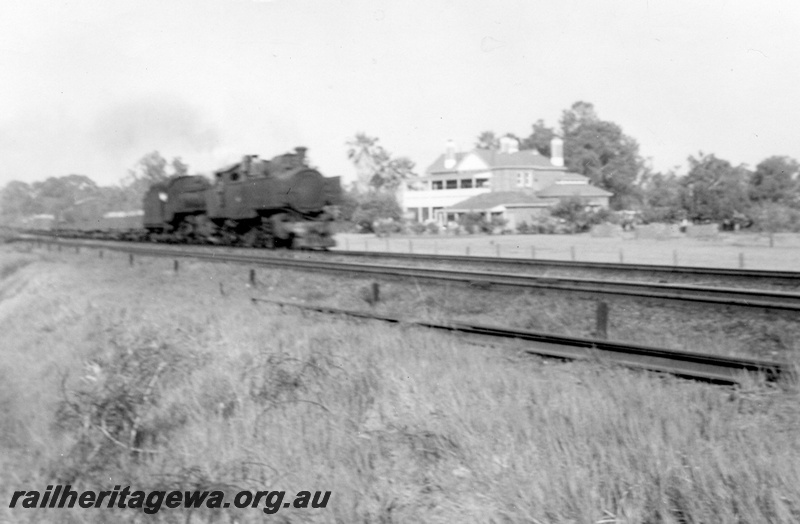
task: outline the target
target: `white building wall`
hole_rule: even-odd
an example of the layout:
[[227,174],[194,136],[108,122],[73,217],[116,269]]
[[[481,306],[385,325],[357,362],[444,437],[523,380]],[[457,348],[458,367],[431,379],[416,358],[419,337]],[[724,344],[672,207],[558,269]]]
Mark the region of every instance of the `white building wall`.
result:
[[[469,198],[486,193],[491,192],[491,188],[471,188],[473,189],[427,190],[420,191],[408,190],[403,191],[401,195],[401,206],[404,212],[411,210],[417,210],[416,219],[420,221],[429,220],[433,220],[437,218],[435,211],[449,207]],[[423,209],[427,209],[427,213],[422,212]]]

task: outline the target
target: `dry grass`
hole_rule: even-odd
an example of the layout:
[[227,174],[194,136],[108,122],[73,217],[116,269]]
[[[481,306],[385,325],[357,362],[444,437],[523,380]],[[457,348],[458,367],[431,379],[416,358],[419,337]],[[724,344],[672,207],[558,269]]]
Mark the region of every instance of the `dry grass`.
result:
[[[53,255],[19,254],[3,249],[0,260],[37,260],[8,274],[0,285],[19,290],[0,301],[0,326],[5,340],[0,379],[0,497],[7,501],[13,489],[43,489],[46,484],[65,482],[98,489],[130,484],[136,488],[333,490],[328,509],[278,512],[286,522],[787,522],[800,520],[800,393],[795,382],[773,387],[755,380],[738,389],[720,388],[620,369],[580,364],[546,364],[505,349],[479,347],[433,332],[319,316],[248,303],[251,292],[298,299],[330,300],[330,288],[339,289],[341,307],[362,300],[358,283],[281,271],[259,272],[260,290],[246,288],[246,268],[185,263],[176,277],[168,260],[144,260],[131,269],[123,257],[99,260],[92,253]],[[0,519],[37,522],[95,522],[143,520],[134,510],[3,510]],[[162,509],[154,518],[165,522],[262,521],[261,511],[229,509],[191,514]],[[441,291],[419,288],[419,314],[434,313],[446,297]],[[465,314],[481,314],[466,300],[458,306]],[[411,291],[389,288],[388,299]]]

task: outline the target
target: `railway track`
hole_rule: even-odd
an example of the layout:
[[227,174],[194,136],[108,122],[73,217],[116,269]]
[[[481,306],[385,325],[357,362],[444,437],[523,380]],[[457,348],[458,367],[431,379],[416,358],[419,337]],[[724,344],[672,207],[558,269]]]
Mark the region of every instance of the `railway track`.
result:
[[[599,279],[548,277],[495,272],[484,272],[455,269],[441,269],[383,264],[370,264],[270,255],[261,252],[257,254],[231,253],[216,249],[189,247],[179,249],[169,246],[147,247],[115,244],[110,248],[136,255],[181,258],[186,257],[216,262],[228,262],[320,272],[345,273],[386,278],[415,279],[439,283],[450,282],[481,288],[503,287],[518,289],[539,289],[605,297],[621,296],[731,307],[796,312],[800,311],[800,294],[772,290],[702,286],[631,281],[610,281]],[[64,245],[98,247],[105,244],[62,240],[55,242]]]
[[593,360],[671,374],[683,377],[724,384],[737,384],[748,374],[761,373],[770,381],[789,374],[789,365],[773,361],[748,358],[732,358],[695,352],[671,350],[648,346],[579,337],[570,337],[526,330],[512,330],[500,327],[453,322],[443,323],[412,321],[390,316],[293,302],[278,301],[255,297],[250,299],[255,303],[266,303],[282,307],[291,307],[310,311],[426,328],[491,339],[511,340],[525,343],[523,350],[528,353],[554,358],[570,360]]
[[[295,307],[319,312],[435,329],[493,340],[503,339],[524,343],[526,352],[559,359],[590,359],[725,384],[738,383],[746,373],[761,373],[771,381],[793,370],[789,365],[778,361],[718,356],[690,351],[669,350],[657,347],[596,339],[558,335],[539,332],[457,322],[438,323],[415,321],[363,312],[291,302],[283,302],[253,297],[253,302],[266,302],[285,307]],[[349,273],[353,274],[466,282],[475,285],[557,288],[566,284],[569,289],[586,293],[613,294],[654,297],[655,291],[672,292],[677,288],[689,294],[672,297],[676,300],[696,300],[701,302],[796,311],[800,308],[800,295],[764,291],[656,284],[622,283],[627,288],[620,288],[618,282],[598,282],[611,287],[603,288],[579,287],[596,281],[572,280],[489,273],[436,270],[390,266],[303,260],[281,256],[232,254],[213,249],[175,249],[169,246],[147,247],[76,241],[47,241],[67,246],[109,249],[136,256],[148,256],[172,258],[189,258],[215,262],[228,262],[260,266]],[[750,294],[761,296],[761,302],[756,302]]]

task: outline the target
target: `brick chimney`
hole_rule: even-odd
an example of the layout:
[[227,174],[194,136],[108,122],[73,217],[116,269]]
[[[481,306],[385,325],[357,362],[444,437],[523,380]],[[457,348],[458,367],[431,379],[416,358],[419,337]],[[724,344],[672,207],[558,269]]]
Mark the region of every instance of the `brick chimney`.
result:
[[514,138],[506,136],[500,138],[500,152],[509,154],[518,152],[518,148],[519,146],[518,141]]
[[552,165],[556,167],[564,167],[563,146],[563,140],[556,136],[551,141],[551,155],[550,160]]
[[449,139],[446,144],[444,166],[447,169],[451,169],[455,167],[456,163],[456,150],[454,141],[451,139]]

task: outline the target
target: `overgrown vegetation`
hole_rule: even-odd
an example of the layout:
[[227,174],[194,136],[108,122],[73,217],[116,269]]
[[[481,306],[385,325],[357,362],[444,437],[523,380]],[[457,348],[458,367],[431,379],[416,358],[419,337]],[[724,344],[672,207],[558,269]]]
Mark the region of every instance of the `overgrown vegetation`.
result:
[[[0,407],[4,420],[0,443],[0,497],[19,486],[34,488],[71,480],[83,490],[130,483],[139,489],[220,489],[227,493],[241,489],[333,490],[327,510],[282,511],[276,517],[301,522],[482,521],[598,522],[602,519],[633,522],[793,522],[800,518],[800,449],[797,436],[798,392],[794,382],[774,387],[755,381],[733,390],[589,364],[543,364],[508,350],[473,346],[458,339],[418,330],[349,321],[250,304],[242,268],[186,263],[177,277],[161,260],[143,260],[131,269],[126,260],[65,254],[63,258],[22,269],[18,276],[29,278],[29,294],[14,296],[13,310],[0,309],[0,330],[9,335],[0,370]],[[259,271],[259,291],[276,296],[350,296],[325,278]],[[136,510],[12,510],[3,506],[0,518],[17,521],[131,522],[143,519]],[[163,522],[263,521],[261,511],[228,509],[212,511],[165,510],[148,518]],[[429,295],[431,313],[447,306],[471,315],[494,307],[437,290]],[[385,297],[400,301],[402,290],[389,291]],[[225,281],[226,295],[220,296],[218,283]]]

